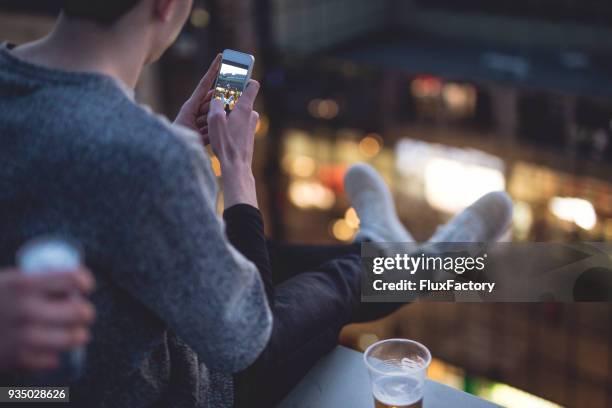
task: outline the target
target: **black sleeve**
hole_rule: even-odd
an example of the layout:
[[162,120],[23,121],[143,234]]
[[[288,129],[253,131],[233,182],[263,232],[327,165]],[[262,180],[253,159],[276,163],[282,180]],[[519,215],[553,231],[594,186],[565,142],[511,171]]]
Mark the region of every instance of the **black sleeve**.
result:
[[263,219],[259,210],[251,205],[245,204],[237,204],[225,210],[223,215],[226,225],[226,233],[228,238],[231,243],[242,255],[255,264],[261,276],[263,282],[270,306],[273,306],[274,292],[270,262],[264,231]]

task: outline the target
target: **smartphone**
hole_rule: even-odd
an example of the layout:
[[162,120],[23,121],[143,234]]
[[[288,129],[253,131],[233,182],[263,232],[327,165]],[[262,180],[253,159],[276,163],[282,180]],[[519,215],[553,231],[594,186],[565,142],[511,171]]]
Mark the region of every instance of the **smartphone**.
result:
[[252,55],[233,50],[227,49],[223,51],[220,71],[216,80],[213,94],[214,98],[221,100],[224,105],[224,109],[229,113],[234,107],[251,76],[252,71],[255,59]]

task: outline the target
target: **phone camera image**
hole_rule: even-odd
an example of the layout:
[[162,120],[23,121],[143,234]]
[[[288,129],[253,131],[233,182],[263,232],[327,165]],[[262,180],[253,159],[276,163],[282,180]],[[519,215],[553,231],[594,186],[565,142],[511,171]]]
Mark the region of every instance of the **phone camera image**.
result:
[[215,88],[214,97],[222,101],[224,105],[224,109],[228,112],[232,110],[243,91],[248,77],[248,66],[234,62],[223,60]]

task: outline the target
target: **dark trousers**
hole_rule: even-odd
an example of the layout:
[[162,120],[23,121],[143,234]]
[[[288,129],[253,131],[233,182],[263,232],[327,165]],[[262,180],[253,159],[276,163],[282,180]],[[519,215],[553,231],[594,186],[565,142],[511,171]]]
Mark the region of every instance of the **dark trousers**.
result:
[[360,244],[319,246],[289,245],[267,242],[274,285],[274,300],[271,306],[274,318],[273,329],[269,343],[258,359],[251,367],[235,376],[235,401],[237,407],[271,407],[280,402],[320,358],[337,346],[339,332],[343,326],[351,322],[371,320],[382,317],[396,309],[400,305],[387,303],[373,304],[360,304],[361,260],[360,262]]

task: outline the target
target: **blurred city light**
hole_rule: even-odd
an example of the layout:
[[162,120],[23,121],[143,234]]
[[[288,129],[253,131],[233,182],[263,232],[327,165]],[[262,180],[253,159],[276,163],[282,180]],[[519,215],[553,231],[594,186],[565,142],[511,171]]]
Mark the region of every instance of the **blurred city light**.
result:
[[353,229],[357,230],[359,228],[360,222],[359,218],[357,214],[357,213],[353,207],[351,207],[345,212],[345,216],[344,219],[348,226]]
[[444,212],[453,213],[460,211],[488,192],[505,190],[505,178],[501,171],[475,164],[470,164],[443,158],[434,158],[427,163],[425,169],[425,196],[427,201],[432,207]]
[[597,216],[593,205],[588,201],[580,198],[562,197],[553,197],[549,203],[549,209],[555,216],[562,220],[574,223],[583,229],[590,230],[594,228],[597,222]]
[[424,142],[413,139],[405,138],[397,143],[395,151],[396,156],[395,165],[401,180],[398,185],[401,192],[415,198],[424,198],[430,206],[437,210],[449,213],[454,213],[463,209],[488,192],[505,190],[504,162],[498,157],[475,149],[463,149]]
[[356,230],[350,227],[347,222],[343,219],[338,219],[332,222],[331,231],[333,236],[338,240],[344,242],[348,242],[352,240],[356,234]]
[[457,117],[469,116],[473,114],[476,108],[477,96],[476,88],[472,85],[464,84],[448,83],[443,86],[442,91],[442,97],[450,113]]
[[204,8],[197,7],[193,9],[191,14],[190,21],[193,26],[197,28],[204,28],[209,24],[210,20],[210,13]]
[[339,112],[339,106],[337,102],[331,99],[313,99],[308,105],[308,110],[311,116],[321,119],[327,119],[327,120],[335,118]]
[[259,138],[265,137],[268,132],[269,128],[269,119],[266,115],[261,115],[259,118],[256,128],[255,132],[255,136]]
[[303,130],[299,129],[290,129],[286,132],[284,140],[285,147],[286,153],[295,154],[305,154],[309,153],[312,149],[313,145],[313,139],[312,134]]
[[481,62],[485,67],[491,70],[513,75],[518,78],[522,78],[528,75],[531,69],[531,65],[529,60],[521,56],[494,52],[487,52],[482,55]]
[[298,156],[291,160],[290,169],[290,174],[297,177],[302,177],[304,178],[312,176],[314,173],[316,168],[316,164],[314,160],[310,157],[306,156]]
[[304,181],[298,180],[296,181],[292,181],[289,186],[289,199],[296,207],[304,209],[313,209],[328,210],[334,205],[336,196],[333,191],[316,181]]
[[605,220],[604,230],[604,234],[607,240],[612,240],[612,218]]
[[430,366],[427,373],[428,378],[441,382],[449,386],[462,390],[465,388],[465,378],[466,376],[465,371],[458,367],[452,365],[436,358],[432,358]]
[[358,161],[362,159],[360,155],[359,144],[352,138],[345,138],[341,136],[342,132],[338,132],[339,137],[336,141],[335,146],[338,160],[350,163]]
[[319,166],[318,176],[321,182],[326,186],[334,191],[338,193],[342,192],[344,187],[343,182],[347,169],[346,165],[342,164],[328,164],[324,165]]
[[559,408],[560,406],[531,394],[505,384],[501,384],[494,384],[490,392],[489,399],[494,402],[503,406],[538,408]]
[[296,155],[286,154],[281,161],[281,166],[285,173],[293,177],[306,178],[313,176],[317,167],[314,159],[308,156],[302,155]]
[[380,152],[382,144],[382,138],[378,135],[373,133],[371,134],[367,134],[359,143],[358,147],[361,154],[366,157],[371,158],[376,156]]
[[522,201],[518,201],[514,203],[513,216],[513,221],[514,233],[519,240],[526,240],[533,224],[533,212],[530,206],[527,202]]
[[421,76],[414,79],[411,84],[411,91],[413,96],[417,98],[438,97],[442,90],[442,82],[439,78],[431,76]]
[[433,358],[427,373],[428,378],[442,383],[457,389],[467,391],[493,402],[502,406],[509,407],[548,408],[559,408],[560,406],[537,396],[523,391],[503,383],[493,382],[483,378],[470,376],[461,368],[448,363],[439,359]]

